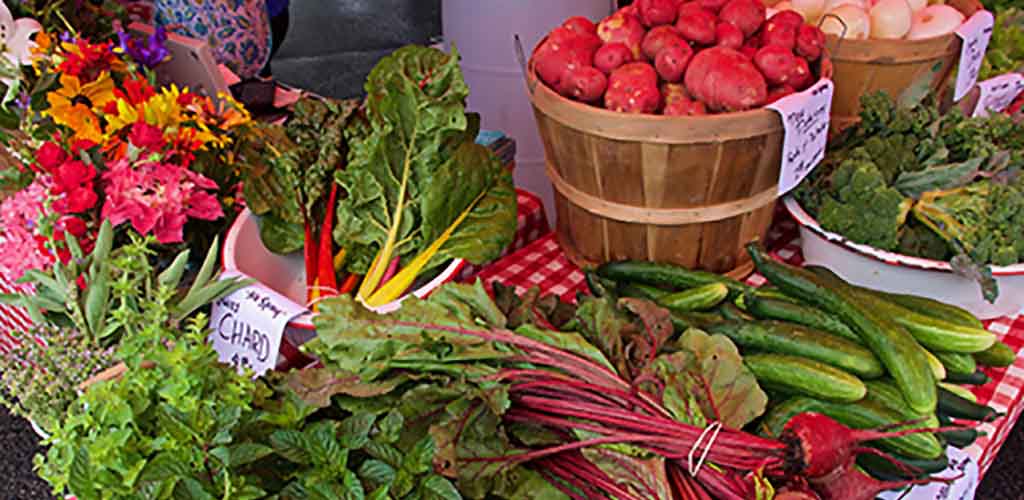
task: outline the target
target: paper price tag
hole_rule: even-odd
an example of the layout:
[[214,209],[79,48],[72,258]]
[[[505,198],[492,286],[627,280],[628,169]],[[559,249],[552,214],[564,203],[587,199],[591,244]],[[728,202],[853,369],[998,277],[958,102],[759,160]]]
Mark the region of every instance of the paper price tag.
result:
[[[255,283],[216,301],[213,305],[211,317],[211,333],[208,339],[218,353],[220,362],[234,366],[240,371],[250,367],[258,377],[275,366],[285,327],[290,320],[305,312],[305,308],[261,284]],[[224,273],[224,277],[242,275],[239,273]]]
[[794,188],[821,162],[825,155],[825,149],[830,123],[830,114],[834,85],[831,80],[823,79],[805,91],[787,96],[767,106],[781,114],[784,127],[783,155],[778,190],[780,196]]
[[960,101],[973,87],[976,82],[994,27],[994,17],[991,12],[982,9],[973,15],[957,29],[956,33],[963,40],[954,94],[954,101]]
[[972,117],[985,117],[991,112],[1004,112],[1024,90],[1024,75],[1017,73],[1009,73],[978,83],[980,94],[978,102],[973,112]]

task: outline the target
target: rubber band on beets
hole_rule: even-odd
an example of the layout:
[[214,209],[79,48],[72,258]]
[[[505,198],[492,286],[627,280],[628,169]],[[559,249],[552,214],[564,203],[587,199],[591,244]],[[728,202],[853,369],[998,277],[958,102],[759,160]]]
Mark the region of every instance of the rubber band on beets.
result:
[[[721,423],[716,421],[706,427],[692,447],[688,455],[688,469],[691,476],[694,477],[697,475],[703,464],[723,426]],[[710,436],[698,461],[695,466],[693,461],[695,453],[702,443],[710,431]]]

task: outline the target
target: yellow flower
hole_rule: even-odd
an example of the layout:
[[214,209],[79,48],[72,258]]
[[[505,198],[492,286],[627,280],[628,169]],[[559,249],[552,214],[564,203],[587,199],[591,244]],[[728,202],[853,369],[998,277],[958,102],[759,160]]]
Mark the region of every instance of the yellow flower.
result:
[[178,102],[180,91],[174,84],[165,88],[159,93],[150,98],[143,106],[142,110],[146,123],[165,130],[178,125],[183,121],[182,113],[183,109]]
[[111,114],[105,115],[107,123],[106,132],[109,137],[123,129],[132,125],[138,121],[139,115],[139,111],[126,100],[122,99],[117,99],[117,115]]
[[47,94],[47,99],[51,107],[43,113],[52,117],[57,124],[67,126],[73,130],[76,139],[89,139],[98,143],[102,141],[102,134],[100,121],[96,113],[115,98],[113,91],[114,84],[108,73],[104,72],[95,80],[84,85],[74,75],[62,74],[60,78],[61,88]]

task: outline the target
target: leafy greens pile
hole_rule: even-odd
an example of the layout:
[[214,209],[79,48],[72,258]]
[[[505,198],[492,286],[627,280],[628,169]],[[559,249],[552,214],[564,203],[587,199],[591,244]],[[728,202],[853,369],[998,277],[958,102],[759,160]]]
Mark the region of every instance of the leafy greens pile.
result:
[[486,147],[474,143],[478,130],[478,118],[465,112],[465,101],[469,90],[463,79],[454,47],[450,55],[434,49],[409,45],[382,59],[369,76],[365,88],[368,95],[365,106],[366,120],[354,123],[347,133],[351,150],[347,168],[335,175],[347,196],[339,202],[334,240],[347,249],[347,267],[350,272],[367,275],[360,291],[364,297],[377,288],[386,267],[396,258],[404,269],[417,256],[427,260],[419,263],[425,271],[457,256],[479,265],[496,257],[511,241],[516,225],[517,206],[511,175]]
[[1006,1],[1006,6],[997,10],[989,9],[996,13],[996,18],[991,40],[986,52],[978,80],[984,80],[1011,72],[1019,72],[1024,71],[1024,12],[1014,7],[1012,3]]
[[794,193],[804,208],[814,215],[824,229],[846,236],[851,241],[905,254],[939,260],[949,260],[961,271],[979,280],[988,301],[999,295],[987,266],[1004,266],[1024,261],[1024,182],[1019,173],[1024,164],[1024,127],[1001,114],[986,118],[966,118],[957,108],[941,118],[935,108],[924,102],[912,108],[899,108],[883,93],[862,97],[861,123],[847,132],[825,160]]
[[[385,316],[368,311],[348,295],[325,300],[315,321],[319,336],[305,347],[320,358],[326,368],[295,373],[290,385],[309,402],[380,414],[399,408],[407,423],[402,441],[414,441],[416,436],[431,435],[437,448],[433,467],[454,482],[463,496],[470,498],[567,498],[537,473],[560,487],[580,493],[546,473],[549,457],[535,464],[493,460],[594,436],[582,429],[569,437],[524,417],[524,398],[506,378],[535,365],[537,349],[555,348],[581,357],[651,394],[679,421],[702,427],[714,419],[738,429],[763,413],[767,398],[727,337],[689,330],[676,337],[668,312],[645,300],[581,297],[579,308],[540,297],[534,290],[518,299],[506,289],[497,289],[499,308],[479,283],[472,285],[447,284],[425,300],[409,299],[399,311]],[[585,448],[582,453],[554,458],[556,466],[582,463],[607,475],[611,484],[646,499],[652,491],[669,491],[665,457],[637,447],[621,444]],[[549,373],[554,377],[580,377],[558,370]],[[570,331],[554,330],[555,323]]]

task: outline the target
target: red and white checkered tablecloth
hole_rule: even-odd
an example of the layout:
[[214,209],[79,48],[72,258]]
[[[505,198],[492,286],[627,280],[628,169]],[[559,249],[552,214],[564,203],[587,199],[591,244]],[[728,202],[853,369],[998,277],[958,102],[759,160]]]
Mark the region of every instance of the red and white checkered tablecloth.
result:
[[[573,301],[578,292],[587,292],[583,273],[565,257],[553,232],[550,233],[488,267],[478,277],[488,284],[494,281],[516,286],[518,294],[533,286],[540,287],[542,293],[560,295],[564,300]],[[987,433],[965,450],[979,464],[979,474],[984,476],[1024,409],[1024,357],[1019,356],[1011,367],[995,369],[987,367],[983,370],[994,380],[984,386],[970,386],[981,402],[1007,415],[991,423],[980,424],[979,430]],[[774,227],[766,240],[776,258],[797,265],[804,263],[796,228],[791,221],[783,221]],[[1024,317],[1014,316],[986,322],[986,327],[1018,353],[1024,348]],[[747,281],[755,286],[766,282],[760,275],[754,274]]]
[[[511,245],[505,249],[498,259],[500,259],[528,245],[550,231],[550,227],[545,214],[542,201],[536,194],[520,189],[516,189],[518,206],[517,231]],[[456,281],[470,281],[488,266],[480,266],[466,265],[457,277]]]
[[[0,304],[0,355],[5,355],[18,345],[20,336],[31,328],[32,322],[27,313],[23,308],[4,304]],[[31,288],[27,285],[16,284],[8,281],[0,274],[0,294],[19,294],[31,292]]]

